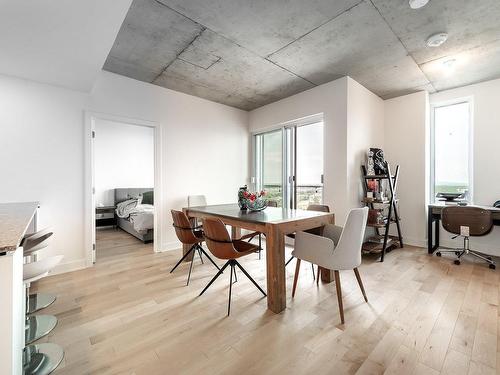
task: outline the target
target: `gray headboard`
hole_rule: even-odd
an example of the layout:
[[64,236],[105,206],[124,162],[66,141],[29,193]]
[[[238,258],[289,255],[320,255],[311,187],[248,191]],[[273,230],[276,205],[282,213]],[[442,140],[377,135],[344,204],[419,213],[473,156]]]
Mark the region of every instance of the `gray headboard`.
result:
[[149,188],[118,188],[114,189],[114,194],[115,204],[119,203],[132,197],[138,196],[140,194],[148,191],[152,191],[155,189],[151,187]]

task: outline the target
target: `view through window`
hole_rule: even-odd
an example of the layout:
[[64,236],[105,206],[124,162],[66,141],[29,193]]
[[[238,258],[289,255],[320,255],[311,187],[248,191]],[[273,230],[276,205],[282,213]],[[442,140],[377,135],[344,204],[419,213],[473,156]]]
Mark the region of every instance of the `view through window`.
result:
[[[433,184],[434,192],[434,196],[439,193],[470,193],[470,103],[467,101],[443,106],[434,107],[433,139],[434,155],[434,179]],[[472,197],[467,196],[468,200]]]

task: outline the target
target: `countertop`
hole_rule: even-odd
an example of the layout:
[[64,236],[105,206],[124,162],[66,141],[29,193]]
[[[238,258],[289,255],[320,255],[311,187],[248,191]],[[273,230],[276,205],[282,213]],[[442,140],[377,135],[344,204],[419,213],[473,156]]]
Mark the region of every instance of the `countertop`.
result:
[[19,246],[23,237],[25,234],[39,206],[39,202],[23,202],[21,203],[0,203],[0,254],[16,250]]

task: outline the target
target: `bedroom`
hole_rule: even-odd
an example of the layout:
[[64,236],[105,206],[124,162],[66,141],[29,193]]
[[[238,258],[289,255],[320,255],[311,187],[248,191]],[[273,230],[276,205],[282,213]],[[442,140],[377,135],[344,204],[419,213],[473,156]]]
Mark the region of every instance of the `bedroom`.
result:
[[93,123],[93,166],[94,183],[95,232],[95,240],[96,248],[93,255],[93,263],[111,255],[117,255],[117,251],[122,255],[146,249],[151,253],[154,236],[154,128],[137,124],[111,120],[95,116]]

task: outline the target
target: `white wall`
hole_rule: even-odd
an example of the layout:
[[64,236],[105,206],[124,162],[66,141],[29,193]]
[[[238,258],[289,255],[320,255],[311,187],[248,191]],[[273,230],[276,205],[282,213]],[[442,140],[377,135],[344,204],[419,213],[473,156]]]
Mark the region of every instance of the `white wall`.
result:
[[95,130],[96,136],[94,141],[96,206],[114,205],[114,188],[127,188],[154,187],[154,128],[120,123],[98,118],[95,122]]
[[[496,200],[500,200],[500,165],[497,154],[500,137],[500,79],[498,79],[430,95],[430,103],[436,103],[473,96],[473,199],[475,204],[484,205],[492,205]],[[476,248],[491,254],[500,255],[500,227],[495,227],[493,233],[485,237],[471,239],[471,248]]]
[[404,243],[419,246],[426,246],[426,219],[426,208],[429,184],[426,169],[426,159],[428,150],[426,150],[426,131],[428,127],[428,92],[418,92],[385,101],[385,142],[384,153],[386,158],[393,167],[399,164],[401,169],[398,186],[398,197],[400,201],[399,207],[402,220],[401,224]]
[[359,196],[361,187],[360,180],[361,173],[360,166],[367,149],[371,146],[381,146],[383,142],[383,114],[384,108],[382,100],[349,77],[339,79],[254,110],[250,112],[249,124],[251,132],[260,132],[286,122],[319,113],[323,113],[324,119],[324,202],[331,207],[336,216],[336,221],[342,225],[350,208],[360,206]]
[[102,71],[92,92],[88,95],[44,84],[0,76],[0,153],[2,182],[0,186],[0,198],[2,202],[39,200],[41,204],[40,227],[52,225],[55,231],[53,245],[44,254],[65,254],[64,264],[59,270],[67,270],[85,266],[84,232],[86,228],[84,220],[84,110],[88,110],[136,119],[159,122],[162,128],[163,202],[165,215],[162,228],[163,240],[159,248],[166,249],[178,247],[168,209],[184,207],[187,194],[206,194],[210,204],[234,201],[237,188],[248,179],[248,116],[247,112]]

